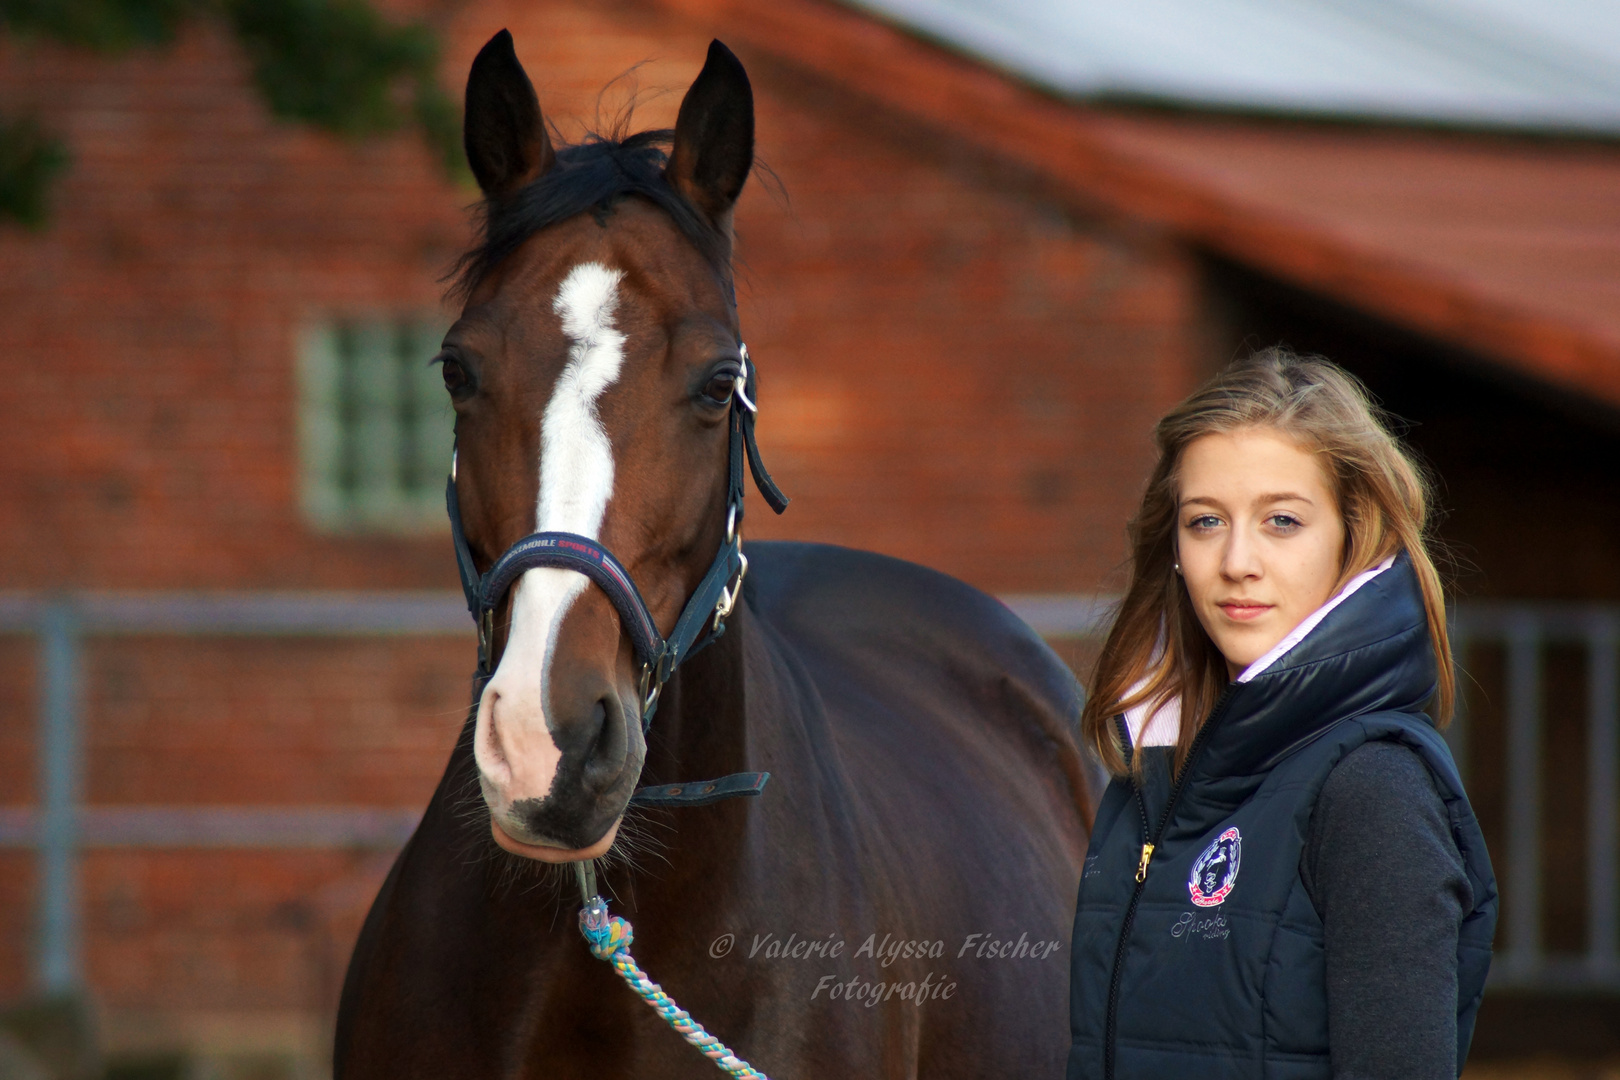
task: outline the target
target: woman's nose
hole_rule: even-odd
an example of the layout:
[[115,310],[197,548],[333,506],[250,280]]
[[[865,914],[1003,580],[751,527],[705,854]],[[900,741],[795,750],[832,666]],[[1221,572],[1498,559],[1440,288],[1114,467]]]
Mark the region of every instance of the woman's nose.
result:
[[1258,547],[1246,530],[1235,528],[1230,532],[1228,542],[1223,553],[1222,570],[1223,576],[1231,580],[1240,580],[1251,579],[1261,576],[1261,567],[1258,556]]

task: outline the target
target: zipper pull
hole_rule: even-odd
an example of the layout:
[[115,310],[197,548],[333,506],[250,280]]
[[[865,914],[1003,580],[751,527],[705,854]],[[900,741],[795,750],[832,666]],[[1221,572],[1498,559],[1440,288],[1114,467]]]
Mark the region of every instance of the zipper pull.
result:
[[1136,883],[1141,883],[1145,881],[1148,866],[1154,850],[1154,845],[1150,843],[1143,843],[1139,866],[1135,878]]

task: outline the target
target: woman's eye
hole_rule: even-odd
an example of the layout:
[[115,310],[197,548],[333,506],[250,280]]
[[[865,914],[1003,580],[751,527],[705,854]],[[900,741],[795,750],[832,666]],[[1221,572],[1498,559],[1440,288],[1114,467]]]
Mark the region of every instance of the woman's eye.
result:
[[714,375],[705,386],[702,392],[704,398],[713,404],[722,405],[728,404],[731,400],[736,388],[738,376],[735,371],[723,371]]
[[446,390],[454,397],[463,395],[470,390],[472,381],[468,372],[464,365],[453,357],[445,357],[440,360],[441,372]]
[[1213,515],[1201,515],[1193,519],[1188,523],[1188,527],[1192,529],[1211,529],[1219,527],[1220,523],[1220,519]]
[[1300,523],[1296,518],[1286,514],[1275,514],[1268,517],[1268,522],[1275,528],[1283,530],[1290,530],[1298,527]]

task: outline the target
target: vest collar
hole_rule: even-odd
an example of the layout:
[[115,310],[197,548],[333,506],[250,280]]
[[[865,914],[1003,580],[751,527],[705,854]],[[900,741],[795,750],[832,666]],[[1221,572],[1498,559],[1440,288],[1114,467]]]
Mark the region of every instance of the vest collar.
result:
[[[1246,684],[1271,667],[1296,646],[1321,623],[1326,616],[1369,581],[1393,566],[1396,556],[1392,555],[1379,565],[1354,577],[1322,606],[1303,620],[1271,649],[1237,676],[1234,682]],[[1179,741],[1181,712],[1180,697],[1176,696],[1164,701],[1149,715],[1153,702],[1144,702],[1126,711],[1124,716],[1132,747],[1173,746]],[[1130,691],[1134,695],[1145,683],[1145,679],[1138,682]]]
[[1421,591],[1409,557],[1403,551],[1390,569],[1374,577],[1323,614],[1318,624],[1256,675],[1229,686],[1189,780],[1204,776],[1233,776],[1268,772],[1276,763],[1344,719],[1378,711],[1419,713],[1436,689],[1436,670]]
[[1252,663],[1235,678],[1236,683],[1248,683],[1270,668],[1280,659],[1291,651],[1307,636],[1336,608],[1368,582],[1393,566],[1396,556],[1392,555],[1380,564],[1355,576],[1338,592],[1318,609],[1303,620],[1266,653]]

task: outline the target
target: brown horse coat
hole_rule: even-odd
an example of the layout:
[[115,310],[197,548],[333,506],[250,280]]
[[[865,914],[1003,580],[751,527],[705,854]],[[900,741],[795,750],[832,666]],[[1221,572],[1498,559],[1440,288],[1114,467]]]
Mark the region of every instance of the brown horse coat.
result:
[[[672,681],[654,724],[644,775],[653,782],[708,778],[740,769],[769,769],[773,778],[761,797],[675,811],[638,811],[663,849],[636,871],[605,871],[616,911],[634,924],[636,959],[685,1009],[754,1066],[775,1078],[1058,1076],[1067,1050],[1068,933],[1083,847],[1084,780],[1072,732],[1079,705],[1074,679],[1040,639],[998,602],[944,575],[882,556],[820,545],[753,543],[741,619]],[[467,728],[423,821],[389,876],[356,946],[339,1016],[337,1078],[704,1077],[719,1075],[589,952],[574,923],[579,900],[569,878],[559,888],[525,887],[494,853],[485,822],[464,806],[473,778]],[[882,959],[895,942],[925,943],[941,956]],[[932,973],[927,1002],[900,995]],[[826,975],[859,995],[834,999]],[[805,950],[841,940],[840,956]],[[873,986],[895,987],[871,1005]]]

